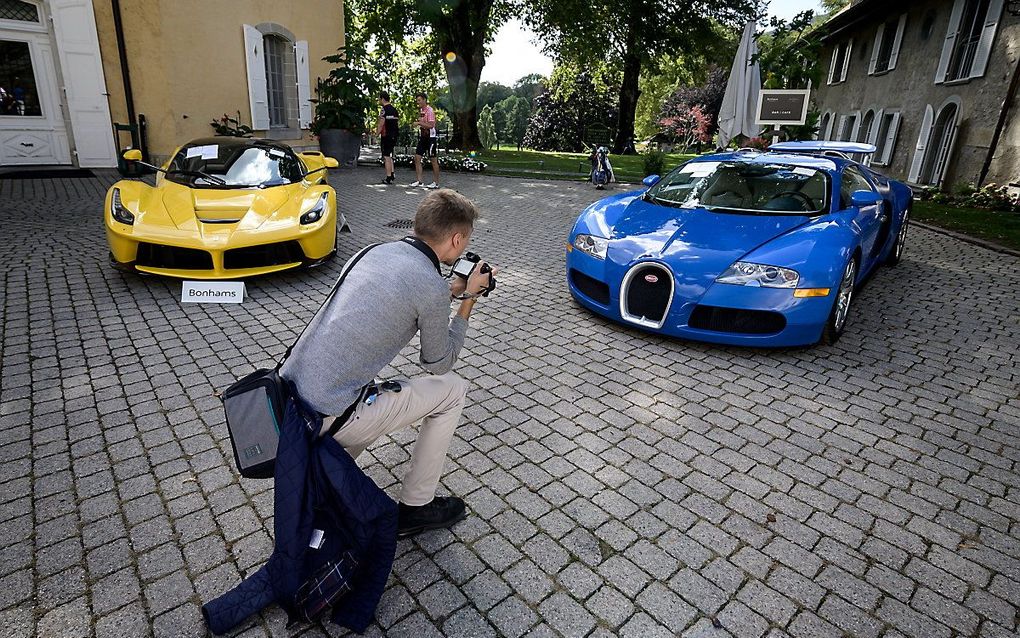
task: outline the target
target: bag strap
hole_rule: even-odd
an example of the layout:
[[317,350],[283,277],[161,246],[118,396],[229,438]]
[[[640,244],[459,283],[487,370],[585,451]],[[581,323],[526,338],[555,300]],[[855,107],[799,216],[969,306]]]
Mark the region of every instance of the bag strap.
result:
[[304,327],[295,340],[287,349],[283,356],[275,366],[275,371],[279,371],[283,364],[291,354],[294,348],[310,325],[328,303],[348,274],[362,257],[371,249],[381,244],[377,243],[366,247],[352,257],[350,261],[342,271],[337,281],[316,312]]

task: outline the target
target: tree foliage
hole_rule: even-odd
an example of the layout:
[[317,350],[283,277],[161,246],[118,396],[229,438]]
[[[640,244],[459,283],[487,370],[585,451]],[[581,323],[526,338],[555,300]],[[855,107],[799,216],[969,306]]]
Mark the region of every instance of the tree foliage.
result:
[[[441,64],[445,72],[450,93],[449,111],[453,118],[452,146],[463,148],[477,148],[479,144],[477,125],[478,112],[477,95],[482,69],[485,63],[485,46],[510,14],[512,0],[348,0],[344,3],[357,28],[357,37],[370,38],[380,58],[384,60],[395,55],[404,45],[405,40],[420,41],[425,49],[425,59],[431,64]],[[347,33],[352,33],[352,21],[348,21]]]
[[770,22],[769,29],[758,38],[758,46],[759,50],[757,60],[761,68],[763,88],[788,89],[796,89],[807,88],[809,81],[815,84],[819,82],[821,76],[819,62],[821,41],[814,12],[809,10],[799,13],[789,22],[773,17]]
[[[664,120],[679,118],[681,122],[689,120],[696,109],[699,118],[704,117],[706,127],[704,136],[710,136],[716,129],[718,125],[718,119],[728,79],[727,72],[717,67],[709,71],[706,81],[701,86],[683,86],[677,89],[664,101],[659,119],[660,123]],[[695,141],[709,141],[698,136]],[[686,136],[675,136],[680,139]]]
[[550,78],[545,92],[535,98],[531,115],[524,138],[524,146],[532,149],[576,152],[583,150],[585,142],[590,145],[606,143],[605,135],[610,135],[617,119],[616,102],[618,87],[612,74],[597,73],[587,68],[566,64],[557,67]]
[[708,142],[711,138],[709,131],[711,123],[710,117],[703,112],[699,105],[684,105],[679,108],[675,108],[671,114],[662,118],[659,123],[664,133],[684,150],[696,142]]
[[762,0],[716,0],[710,3],[691,3],[668,0],[528,0],[528,21],[558,59],[592,63],[608,63],[618,68],[622,74],[618,103],[618,121],[614,148],[618,153],[627,146],[633,136],[637,101],[640,94],[640,75],[643,68],[653,65],[665,55],[697,51],[713,39],[715,22],[734,27],[759,13]]
[[509,102],[511,105],[507,113],[506,120],[502,133],[502,138],[517,145],[519,147],[522,145],[528,126],[531,113],[531,101],[527,99],[517,96],[513,96],[502,103]]
[[667,53],[642,68],[639,85],[640,93],[636,109],[635,132],[639,139],[646,139],[660,130],[658,124],[663,105],[673,92],[682,87],[705,85],[713,68],[729,68],[735,55],[740,33],[715,22],[713,28],[715,35],[707,44],[696,51],[676,54]]

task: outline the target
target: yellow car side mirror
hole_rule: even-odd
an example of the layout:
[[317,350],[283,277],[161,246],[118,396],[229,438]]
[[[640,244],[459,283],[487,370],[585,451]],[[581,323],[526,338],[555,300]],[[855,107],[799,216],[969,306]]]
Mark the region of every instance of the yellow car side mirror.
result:
[[337,160],[331,157],[325,156],[323,159],[324,167],[331,169],[335,169],[339,167],[339,164]]
[[123,153],[123,159],[130,161],[139,161],[143,160],[141,151],[137,149],[129,149]]

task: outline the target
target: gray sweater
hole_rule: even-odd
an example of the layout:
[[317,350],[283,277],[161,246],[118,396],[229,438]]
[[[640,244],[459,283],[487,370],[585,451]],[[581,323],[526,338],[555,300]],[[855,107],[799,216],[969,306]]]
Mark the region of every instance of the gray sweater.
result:
[[374,247],[355,265],[330,301],[313,319],[281,369],[282,376],[294,382],[301,397],[313,408],[326,415],[339,415],[358,398],[360,389],[374,378],[420,330],[420,362],[432,374],[444,374],[452,369],[465,339],[467,320],[456,316],[450,321],[450,293],[448,283],[425,254],[410,244],[399,241]]

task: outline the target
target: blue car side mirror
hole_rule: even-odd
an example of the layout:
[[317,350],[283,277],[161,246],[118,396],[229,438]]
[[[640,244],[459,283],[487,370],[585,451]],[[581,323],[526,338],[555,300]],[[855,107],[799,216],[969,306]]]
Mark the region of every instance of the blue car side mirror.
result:
[[852,193],[851,198],[851,204],[856,207],[865,207],[874,205],[880,203],[882,199],[881,195],[869,190],[857,190]]
[[656,184],[660,180],[660,176],[655,174],[645,177],[641,182],[646,186],[650,187]]

